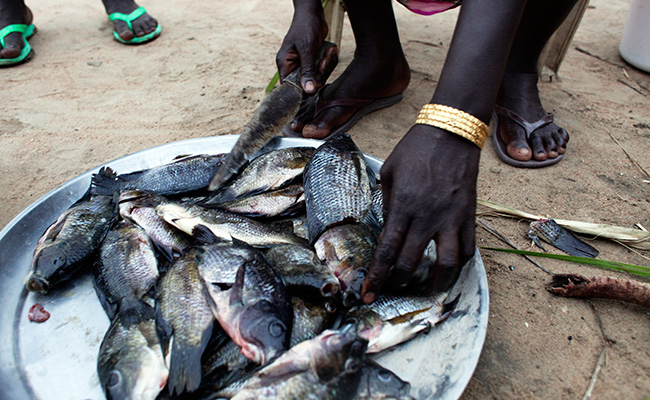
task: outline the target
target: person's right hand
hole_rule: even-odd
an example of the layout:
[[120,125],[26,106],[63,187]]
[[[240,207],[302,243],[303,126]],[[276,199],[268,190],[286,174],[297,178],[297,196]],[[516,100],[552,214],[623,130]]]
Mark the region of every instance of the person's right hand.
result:
[[320,1],[304,1],[295,3],[295,9],[291,26],[285,37],[276,57],[276,61],[281,82],[296,68],[300,68],[300,79],[303,90],[309,94],[314,94],[325,82],[337,64],[338,58],[338,49],[334,46],[327,48],[319,62],[319,52],[328,33],[328,28]]

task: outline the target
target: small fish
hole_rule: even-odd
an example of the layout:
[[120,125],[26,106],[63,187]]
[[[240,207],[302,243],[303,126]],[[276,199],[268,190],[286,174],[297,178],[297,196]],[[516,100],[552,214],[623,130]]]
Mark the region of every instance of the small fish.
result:
[[191,250],[175,261],[161,281],[158,292],[157,311],[157,324],[167,340],[171,338],[170,373],[168,386],[170,394],[179,394],[185,391],[190,392],[198,388],[201,381],[201,356],[207,344],[213,329],[214,319],[196,263],[194,251]]
[[318,148],[307,165],[303,176],[309,239],[312,244],[317,240],[321,233],[331,226],[346,223],[357,223],[363,221],[371,208],[371,179],[368,166],[362,153],[347,133],[341,133],[334,136]]
[[293,347],[280,356],[277,360],[256,373],[231,400],[278,399],[310,399],[331,400],[352,397],[356,390],[360,377],[358,373],[363,363],[367,342],[357,337],[353,326],[349,325],[339,330],[326,330],[313,339],[301,343]]
[[[286,187],[261,193],[214,205],[214,207],[249,217],[254,218],[269,218],[293,214],[304,207],[304,190],[301,184],[293,184]],[[209,208],[208,203],[199,203]]]
[[416,295],[390,295],[384,294],[379,296],[376,301],[369,305],[363,305],[355,307],[349,310],[344,319],[345,323],[354,323],[357,328],[358,335],[368,340],[368,353],[377,353],[412,339],[419,333],[427,330],[431,327],[449,317],[454,309],[458,301],[458,296],[452,300],[448,299],[448,292],[441,292],[433,293],[423,292]]
[[552,219],[539,219],[541,220],[531,222],[528,233],[528,237],[532,239],[542,250],[546,251],[541,244],[539,240],[540,238],[548,243],[572,256],[578,256],[594,258],[600,253],[597,249],[574,236],[571,232],[560,226]]
[[320,260],[314,251],[310,248],[297,245],[279,245],[268,249],[265,253],[266,258],[278,273],[282,276],[287,287],[290,291],[299,294],[315,299],[330,298],[338,294],[340,290],[340,284],[338,279],[330,268]]
[[302,174],[305,166],[316,150],[312,147],[289,147],[270,151],[253,159],[233,181],[204,202],[208,204],[216,204],[225,202],[250,195],[281,188]]
[[111,320],[118,311],[130,308],[142,309],[141,300],[152,291],[159,278],[158,264],[152,242],[142,228],[129,222],[121,221],[114,226],[107,234],[101,246],[95,272],[95,285],[100,299]]
[[403,380],[393,372],[383,367],[374,361],[366,359],[360,372],[361,376],[358,388],[354,399],[363,400],[414,400],[409,394],[411,385]]
[[292,119],[298,110],[302,97],[302,89],[300,85],[298,72],[297,70],[288,75],[283,84],[268,94],[256,110],[248,123],[244,126],[236,143],[223,164],[213,175],[207,190],[214,191],[221,187],[241,170],[244,165],[248,162],[275,136],[283,136],[282,127]]
[[305,244],[304,240],[290,233],[277,231],[262,223],[230,212],[216,209],[209,209],[195,205],[185,205],[171,202],[157,206],[156,210],[160,216],[173,226],[204,241],[211,242],[219,240],[230,242],[235,239],[248,243],[254,246],[264,247],[287,243],[296,244]]
[[97,366],[98,377],[107,399],[127,399],[154,400],[158,395],[167,382],[169,372],[164,359],[163,350],[157,336],[153,310],[151,310],[150,315],[137,323],[124,324],[121,313],[114,319],[105,335],[100,347]]
[[115,206],[112,197],[106,196],[95,196],[86,201],[78,202],[66,211],[50,226],[39,240],[36,246],[30,270],[26,280],[26,287],[28,291],[47,293],[51,288],[64,281],[70,279],[72,275],[85,265],[93,265],[88,259],[95,253],[109,228],[116,218]]
[[334,321],[337,317],[336,313],[331,311],[327,306],[321,302],[312,302],[304,300],[298,297],[292,297],[293,321],[293,326],[291,334],[290,348],[304,341],[312,339],[327,329],[333,326]]
[[136,189],[164,195],[176,194],[198,190],[207,187],[213,175],[224,161],[226,154],[218,154],[216,155],[201,155],[183,156],[170,163],[140,171],[119,175],[109,167],[103,167],[92,177],[91,194],[112,195],[115,191]]
[[188,247],[194,243],[193,238],[185,233],[173,227],[160,217],[156,211],[157,206],[169,202],[165,197],[149,192],[134,190],[121,191],[119,197],[119,212],[122,217],[135,223],[144,229],[148,235],[165,255],[170,260],[179,255]]
[[[260,251],[250,246],[243,244],[233,245],[241,250],[245,250],[247,254],[234,254],[231,250],[232,245],[224,244],[215,244],[204,249],[204,253],[199,259],[199,269],[211,301],[212,312],[224,330],[241,348],[243,354],[257,363],[264,365],[272,360],[288,348],[292,323],[291,305],[282,279],[268,263]],[[233,267],[237,267],[234,283],[229,285],[230,276]]]
[[377,237],[375,231],[365,224],[361,223],[357,224],[352,223],[331,227],[322,233],[314,245],[317,254],[320,260],[325,263],[339,280],[341,287],[343,304],[346,308],[361,302],[361,287],[366,276],[377,244]]

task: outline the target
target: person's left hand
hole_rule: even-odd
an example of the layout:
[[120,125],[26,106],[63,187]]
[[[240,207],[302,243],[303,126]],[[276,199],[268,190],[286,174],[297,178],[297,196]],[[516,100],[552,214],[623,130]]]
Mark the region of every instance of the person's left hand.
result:
[[441,129],[426,125],[414,125],[398,144],[381,168],[381,178],[386,221],[368,274],[362,289],[362,297],[365,303],[370,304],[382,290],[388,281],[393,289],[402,289],[407,286],[430,240],[435,240],[437,247],[437,257],[429,284],[435,289],[444,290],[457,279],[462,265],[471,258],[475,250],[475,225],[476,187],[480,149],[467,140]]

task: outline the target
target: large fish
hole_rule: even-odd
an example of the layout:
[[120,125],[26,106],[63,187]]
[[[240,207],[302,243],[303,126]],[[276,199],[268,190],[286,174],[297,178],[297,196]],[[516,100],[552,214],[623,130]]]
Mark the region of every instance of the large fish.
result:
[[241,170],[244,165],[248,162],[275,136],[283,136],[282,131],[283,126],[293,118],[299,107],[302,97],[302,89],[299,82],[299,75],[297,70],[287,76],[283,83],[266,96],[249,121],[243,128],[239,138],[223,164],[213,175],[207,190],[214,191],[221,187]]
[[320,400],[347,399],[353,398],[360,378],[358,373],[364,359],[367,341],[357,337],[353,326],[348,325],[340,330],[327,330],[311,340],[305,341],[293,347],[282,355],[274,362],[256,373],[245,385],[241,391],[234,396],[231,400],[275,399],[290,400],[307,399],[311,398]]
[[332,226],[344,223],[357,223],[362,221],[369,212],[371,205],[371,187],[375,185],[370,181],[374,177],[367,166],[364,156],[347,133],[338,133],[318,148],[307,165],[303,176],[304,184],[309,239],[312,245],[326,229]]
[[170,269],[162,279],[160,284],[157,304],[157,321],[158,325],[164,333],[163,337],[167,339],[171,338],[170,373],[168,386],[169,392],[179,394],[184,391],[190,392],[198,388],[201,380],[201,356],[207,344],[213,329],[214,319],[206,296],[203,288],[203,284],[195,261],[194,252],[190,250],[184,255],[173,263]]
[[66,211],[50,226],[39,240],[36,246],[30,270],[26,280],[26,287],[29,291],[47,293],[52,287],[69,278],[82,267],[86,265],[91,266],[90,258],[96,251],[110,226],[114,221],[117,214],[112,196],[94,196],[88,200],[77,203]]
[[[258,249],[242,244],[238,246],[242,249],[247,249],[247,254],[233,254],[228,244],[216,244],[205,249],[204,254],[198,257],[200,272],[211,300],[214,315],[222,327],[241,348],[243,354],[257,363],[264,365],[272,360],[288,348],[292,323],[291,305],[282,279],[272,268]],[[230,281],[231,268],[238,264],[233,285],[223,281]]]
[[169,259],[179,255],[188,247],[195,242],[192,237],[168,224],[156,211],[157,206],[169,202],[165,197],[149,192],[134,190],[121,191],[119,197],[119,213],[125,219],[132,221],[144,229],[150,237]]
[[191,235],[196,236],[205,241],[212,242],[220,240],[229,242],[234,239],[242,241],[254,246],[265,247],[284,243],[305,244],[305,240],[290,233],[278,231],[262,223],[240,215],[217,209],[209,209],[195,205],[171,203],[156,206],[157,213],[173,226]]
[[112,195],[115,191],[136,189],[152,192],[163,195],[177,194],[207,188],[211,178],[225,159],[225,153],[215,155],[201,155],[183,156],[170,163],[144,170],[125,174],[118,174],[109,167],[102,167],[99,172],[93,175],[91,191],[92,194]]
[[435,292],[425,291],[414,295],[380,295],[371,305],[362,305],[349,310],[345,318],[345,322],[357,325],[358,335],[369,341],[368,353],[376,353],[412,339],[419,333],[425,331],[448,318],[454,310],[459,298],[448,299],[449,292]]
[[120,313],[113,320],[101,344],[97,364],[98,377],[107,399],[114,400],[122,399],[145,400],[154,400],[166,384],[169,372],[164,359],[163,351],[157,335],[155,322],[153,316],[153,310],[151,310],[150,315],[135,323],[125,324]]
[[292,147],[269,151],[253,159],[233,181],[205,201],[208,204],[216,204],[229,201],[249,195],[281,188],[302,174],[305,166],[316,150],[312,147]]
[[116,312],[132,308],[142,309],[142,299],[152,291],[159,278],[158,265],[152,242],[142,228],[129,222],[121,221],[114,226],[107,234],[100,248],[99,258],[96,267],[96,286],[100,299],[111,320]]

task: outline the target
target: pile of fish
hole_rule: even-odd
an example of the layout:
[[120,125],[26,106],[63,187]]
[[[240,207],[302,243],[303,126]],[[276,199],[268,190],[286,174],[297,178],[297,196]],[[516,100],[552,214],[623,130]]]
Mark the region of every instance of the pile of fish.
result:
[[[94,175],[88,193],[50,226],[37,244],[26,284],[27,290],[44,293],[85,272],[94,274],[95,291],[111,323],[98,351],[97,372],[107,399],[144,399],[167,398],[192,399],[305,399],[409,399],[410,385],[366,356],[403,343],[448,317],[456,302],[443,293],[425,292],[381,296],[371,305],[362,305],[359,294],[382,227],[381,188],[363,156],[348,134],[338,134],[317,148],[307,147],[280,148],[273,140],[237,166],[228,162],[228,178],[214,190],[208,190],[229,155],[193,155],[147,170],[122,175],[105,166]],[[421,269],[427,271],[434,254],[424,258]]]

